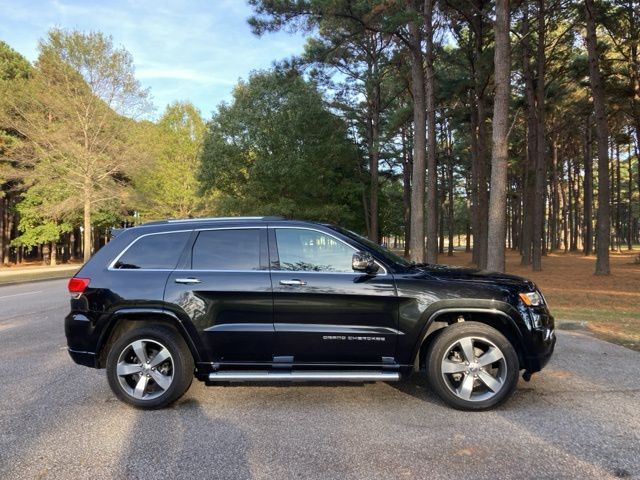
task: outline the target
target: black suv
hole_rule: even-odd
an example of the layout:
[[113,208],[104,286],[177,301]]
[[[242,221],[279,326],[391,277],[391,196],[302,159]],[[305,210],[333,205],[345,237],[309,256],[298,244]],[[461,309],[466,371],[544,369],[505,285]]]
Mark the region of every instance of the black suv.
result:
[[543,297],[532,282],[518,277],[477,270],[411,263],[363,237],[336,226],[270,217],[243,217],[159,221],[120,231],[70,280],[71,310],[64,323],[70,354],[76,363],[96,368],[106,368],[109,384],[119,399],[141,408],[162,408],[182,396],[195,376],[208,383],[235,381],[396,381],[414,371],[426,372],[434,390],[449,406],[475,411],[490,408],[507,399],[516,386],[521,369],[526,380],[545,365],[555,349],[554,322]]

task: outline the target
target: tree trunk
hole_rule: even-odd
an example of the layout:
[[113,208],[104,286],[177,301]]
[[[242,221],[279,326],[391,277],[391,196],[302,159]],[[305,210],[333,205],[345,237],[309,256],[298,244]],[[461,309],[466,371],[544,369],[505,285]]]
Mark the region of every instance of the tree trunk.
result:
[[372,97],[370,101],[370,123],[368,144],[369,148],[370,170],[370,193],[369,214],[370,222],[369,237],[374,243],[379,243],[379,215],[378,210],[379,174],[378,170],[379,166],[379,140],[381,95],[379,83],[377,79],[374,82]]
[[559,149],[557,140],[554,136],[552,143],[552,163],[551,186],[551,203],[549,229],[549,248],[552,252],[559,249],[559,231],[560,223],[559,206],[560,202],[559,193],[559,181],[558,170],[559,160],[558,162]]
[[404,257],[409,258],[410,249],[411,227],[411,171],[412,167],[411,150],[407,147],[408,141],[406,128],[402,128],[403,170],[403,207],[405,232],[404,239]]
[[424,219],[425,199],[426,112],[424,76],[423,67],[423,56],[421,47],[422,39],[421,30],[417,20],[417,12],[412,0],[408,0],[407,5],[407,13],[411,16],[409,20],[411,71],[413,102],[414,144],[411,202],[411,216],[410,259],[418,263],[425,263],[425,223]]
[[427,160],[427,187],[426,209],[427,213],[426,224],[426,263],[437,263],[438,245],[438,238],[437,177],[436,148],[435,94],[434,89],[435,79],[433,65],[434,56],[433,33],[433,12],[434,0],[424,0],[424,19],[426,52],[425,65],[425,96],[427,135]]
[[477,108],[471,107],[470,117],[471,123],[470,147],[471,159],[471,163],[470,174],[467,182],[469,214],[470,216],[468,231],[468,240],[467,244],[471,246],[471,235],[473,238],[472,261],[476,266],[479,262],[479,250],[476,246],[476,240],[479,236],[480,226],[478,199],[478,145],[477,128],[478,124],[477,117]]
[[83,216],[84,239],[83,244],[84,249],[83,252],[83,259],[85,263],[90,259],[92,251],[91,218],[91,185],[88,179],[85,182]]
[[50,245],[49,243],[44,243],[41,247],[41,253],[42,251],[41,259],[42,265],[49,265],[50,263],[51,254]]
[[523,185],[523,204],[521,250],[521,264],[525,266],[530,265],[532,261],[533,223],[533,206],[535,202],[535,165],[537,156],[536,151],[536,142],[535,101],[533,77],[530,62],[531,51],[530,47],[529,12],[528,2],[523,5],[522,36],[522,60],[523,78],[525,91],[527,139],[526,164]]
[[610,270],[609,260],[610,212],[609,204],[610,198],[608,146],[609,134],[605,106],[604,92],[599,65],[599,53],[597,43],[594,4],[593,0],[585,0],[586,23],[587,31],[586,39],[589,63],[589,73],[594,107],[598,148],[598,207],[596,221],[596,256],[597,254],[595,275],[610,275]]
[[[633,194],[633,183],[632,160],[632,156],[631,143],[629,143],[628,148],[627,160],[628,178],[628,198],[627,202],[628,206],[627,213],[627,249],[632,251],[633,247],[633,218],[632,214],[633,210],[632,206]],[[640,159],[638,159],[639,171],[640,169]]]
[[50,260],[50,265],[54,267],[57,263],[57,245],[56,241],[51,243]]
[[448,163],[447,167],[448,187],[448,210],[447,215],[448,245],[447,256],[453,256],[454,248],[453,241],[454,243],[454,231],[455,227],[454,218],[455,209],[454,186],[454,163],[452,147],[452,139],[450,126],[447,122],[447,157]]
[[580,244],[583,233],[580,226],[584,223],[584,212],[581,213],[580,209],[581,201],[584,195],[584,189],[580,181],[581,166],[578,161],[573,161],[573,171],[575,192],[573,193],[574,197],[574,206],[573,213],[574,217],[575,239],[575,247],[573,251],[576,251],[584,247]]
[[467,171],[466,186],[466,213],[467,211],[465,226],[465,252],[470,254],[471,250],[471,243],[472,227],[471,223],[470,216],[473,212],[473,209],[471,204],[472,192],[473,186],[469,187],[472,183],[470,180],[471,173]]
[[475,53],[474,85],[477,108],[477,153],[476,157],[477,165],[476,169],[477,177],[477,207],[476,211],[477,221],[477,227],[474,231],[474,256],[479,267],[483,269],[487,267],[487,241],[489,201],[487,187],[487,132],[486,95],[485,91],[486,83],[481,74],[483,70],[481,66],[483,59],[483,49],[484,25],[483,20],[484,0],[475,0],[475,13],[471,21],[475,36]]
[[620,252],[621,250],[621,244],[623,236],[622,234],[621,217],[621,168],[620,151],[618,142],[616,140],[615,145],[616,171],[616,224],[615,228],[616,246],[617,251]]
[[536,112],[536,152],[535,175],[535,196],[533,208],[533,253],[532,264],[534,272],[542,270],[542,251],[545,197],[546,182],[545,167],[546,152],[545,129],[545,64],[546,60],[545,47],[545,0],[538,0],[537,30],[538,36],[538,41],[536,55],[536,86],[535,90]]
[[4,231],[5,241],[2,254],[4,264],[9,264],[11,261],[11,247],[10,245],[14,228],[15,217],[12,211],[13,206],[15,202],[12,194],[7,194],[7,196],[5,199],[5,212]]
[[584,183],[584,254],[588,256],[593,252],[593,166],[593,161],[591,137],[591,132],[590,117],[586,117],[586,121],[584,147],[584,170],[585,174]]
[[[614,194],[610,194],[609,200],[610,216],[611,214],[610,221],[613,225],[610,225],[610,232],[609,236],[610,250],[611,252],[615,251],[616,247],[615,220],[614,216],[615,210],[614,205],[615,199],[613,195]],[[609,181],[610,189],[615,189],[615,169],[610,160],[609,165]],[[612,137],[610,135],[610,140],[608,158],[610,159],[614,159],[615,155]]]
[[[564,181],[560,181],[561,217],[562,238],[562,242],[564,253],[568,253],[569,249],[569,244],[570,212],[568,202],[570,195],[567,195],[567,187]],[[564,168],[565,164],[564,160],[561,164],[561,170],[560,174],[561,178],[564,178]],[[567,171],[569,171],[569,160],[567,159],[566,163],[567,167]]]
[[6,213],[7,209],[6,202],[6,197],[2,197],[0,200],[0,268],[4,266],[4,256],[5,246],[7,245],[8,239],[6,236],[6,230],[5,226],[6,222]]
[[575,218],[574,195],[575,188],[572,165],[569,159],[567,161],[567,195],[568,217],[569,243],[569,251],[575,251],[577,248],[577,240],[576,242],[577,231],[574,224]]
[[362,201],[363,209],[365,224],[365,228],[367,233],[367,237],[370,238],[371,236],[371,228],[370,221],[369,206],[366,194],[366,188],[362,188]]
[[508,156],[509,105],[510,87],[510,69],[511,65],[509,32],[510,26],[509,0],[496,0],[495,43],[495,54],[494,58],[495,72],[495,93],[493,119],[491,183],[489,203],[488,233],[487,270],[505,272],[506,203],[508,176],[507,164]]

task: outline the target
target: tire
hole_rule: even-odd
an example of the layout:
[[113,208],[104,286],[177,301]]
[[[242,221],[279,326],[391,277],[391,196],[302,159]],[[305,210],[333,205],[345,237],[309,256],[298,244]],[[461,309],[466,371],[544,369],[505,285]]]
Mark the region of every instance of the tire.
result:
[[519,362],[517,354],[512,345],[499,331],[487,325],[476,322],[460,322],[447,327],[430,346],[426,358],[429,383],[437,395],[448,405],[459,410],[476,411],[487,410],[499,405],[508,399],[514,392],[518,382],[519,372]]
[[107,357],[106,368],[109,385],[116,396],[124,402],[142,409],[157,409],[165,407],[179,399],[189,388],[193,379],[194,369],[193,357],[180,334],[173,329],[164,325],[147,325],[127,331],[112,344]]

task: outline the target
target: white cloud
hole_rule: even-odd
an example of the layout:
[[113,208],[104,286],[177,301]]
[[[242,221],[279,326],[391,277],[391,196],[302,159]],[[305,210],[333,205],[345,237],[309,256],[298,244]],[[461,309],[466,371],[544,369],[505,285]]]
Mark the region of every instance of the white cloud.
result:
[[228,100],[233,86],[239,78],[247,78],[251,71],[268,68],[274,61],[302,52],[304,39],[298,35],[291,36],[283,33],[269,34],[258,38],[251,33],[247,20],[252,12],[245,0],[110,0],[101,2],[85,0],[29,0],[29,6],[10,0],[0,0],[0,10],[10,21],[4,24],[1,38],[31,59],[35,61],[37,40],[46,36],[47,29],[55,26],[72,29],[101,31],[112,36],[114,44],[125,47],[133,56],[137,75],[144,87],[151,87],[151,92],[160,111],[173,99],[192,100],[203,112],[208,113],[223,100]]

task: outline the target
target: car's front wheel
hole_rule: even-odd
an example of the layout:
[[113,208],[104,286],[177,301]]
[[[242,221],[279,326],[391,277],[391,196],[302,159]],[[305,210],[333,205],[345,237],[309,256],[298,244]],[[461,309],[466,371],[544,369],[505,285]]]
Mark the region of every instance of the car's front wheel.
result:
[[163,325],[148,325],[131,330],[125,333],[114,342],[108,354],[106,367],[108,380],[111,388],[117,397],[125,402],[140,408],[152,409],[165,407],[181,397],[189,387],[193,379],[194,363],[190,352],[183,339],[175,330]]
[[429,380],[435,392],[450,406],[464,410],[485,410],[496,406],[505,401],[515,391],[519,374],[519,363],[517,355],[512,345],[507,338],[494,328],[478,322],[462,322],[447,327],[432,343],[427,354],[427,365]]

